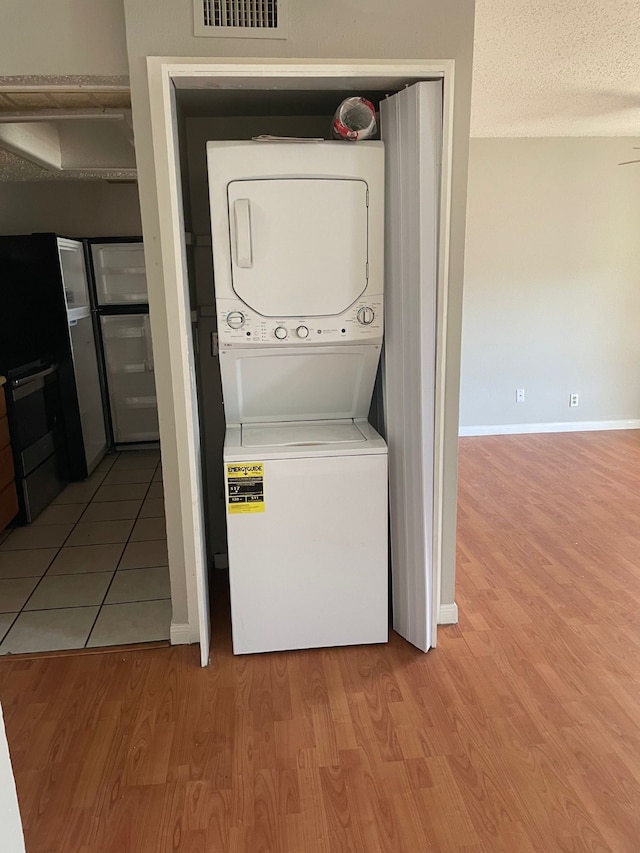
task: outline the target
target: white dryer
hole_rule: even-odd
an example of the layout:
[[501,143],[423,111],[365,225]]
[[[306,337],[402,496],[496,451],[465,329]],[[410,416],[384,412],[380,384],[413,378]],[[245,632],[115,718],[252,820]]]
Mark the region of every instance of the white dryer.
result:
[[240,346],[308,347],[313,345],[381,343],[383,330],[384,152],[382,142],[343,143],[208,142],[207,146],[218,335],[222,349]]
[[383,148],[381,143],[208,143],[213,254],[224,405],[227,428],[224,452],[233,646],[240,653],[387,641],[388,634],[387,575],[387,447],[367,419],[381,349],[383,321]]

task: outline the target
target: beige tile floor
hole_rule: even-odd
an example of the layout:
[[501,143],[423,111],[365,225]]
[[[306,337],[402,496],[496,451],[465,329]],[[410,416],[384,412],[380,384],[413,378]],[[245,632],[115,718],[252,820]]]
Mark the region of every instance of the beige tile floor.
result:
[[0,533],[0,655],[146,642],[169,638],[171,609],[160,453],[154,450],[123,451],[105,458],[86,482],[69,484],[33,524]]

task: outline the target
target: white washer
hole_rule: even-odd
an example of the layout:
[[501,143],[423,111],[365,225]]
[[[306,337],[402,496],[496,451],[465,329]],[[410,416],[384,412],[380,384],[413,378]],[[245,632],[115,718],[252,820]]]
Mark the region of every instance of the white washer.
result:
[[[227,516],[233,644],[234,653],[243,653],[384,642],[388,639],[387,569],[387,450],[384,441],[365,420],[278,423],[227,427],[224,454],[227,489]],[[262,473],[251,478],[253,491],[240,499],[263,495],[260,511],[234,512],[237,507],[256,505],[230,503],[229,485],[239,481],[236,472],[241,468],[262,466]]]
[[382,143],[209,143],[207,147],[221,375],[227,429],[224,448],[230,586],[234,653],[243,653],[387,641],[388,636],[387,447],[367,419],[381,350],[383,323],[383,228],[384,152]]

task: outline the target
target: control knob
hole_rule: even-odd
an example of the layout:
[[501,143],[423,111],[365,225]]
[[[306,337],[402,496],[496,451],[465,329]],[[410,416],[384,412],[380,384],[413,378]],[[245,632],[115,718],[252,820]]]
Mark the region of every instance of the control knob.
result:
[[242,328],[245,322],[245,318],[242,312],[236,311],[232,311],[227,314],[226,321],[229,327],[236,330]]
[[370,307],[363,307],[358,310],[357,314],[357,318],[358,322],[362,325],[370,325],[375,318],[375,314],[374,310]]
[[288,334],[286,328],[279,326],[281,327],[276,327],[274,334],[277,339],[282,340],[286,339]]
[[296,330],[297,336],[300,338],[307,338],[309,335],[309,328],[303,325],[300,325]]

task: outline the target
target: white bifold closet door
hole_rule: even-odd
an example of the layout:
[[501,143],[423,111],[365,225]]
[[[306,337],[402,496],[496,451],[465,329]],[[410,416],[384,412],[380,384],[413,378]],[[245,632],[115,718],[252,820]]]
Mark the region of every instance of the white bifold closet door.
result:
[[385,237],[385,335],[383,373],[383,388],[386,438],[389,449],[389,480],[393,629],[424,652],[433,645],[435,627],[433,623],[434,442],[436,351],[436,307],[439,193],[442,129],[442,83],[436,81],[418,83],[382,101],[380,112],[386,159]]

